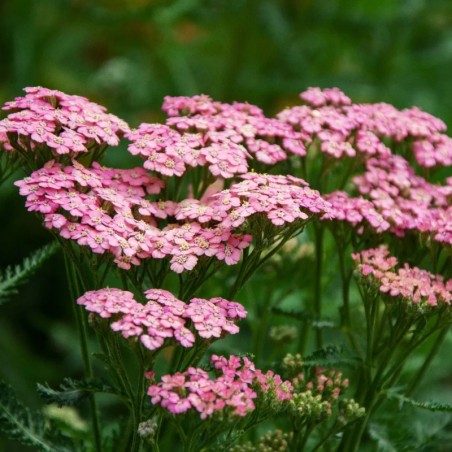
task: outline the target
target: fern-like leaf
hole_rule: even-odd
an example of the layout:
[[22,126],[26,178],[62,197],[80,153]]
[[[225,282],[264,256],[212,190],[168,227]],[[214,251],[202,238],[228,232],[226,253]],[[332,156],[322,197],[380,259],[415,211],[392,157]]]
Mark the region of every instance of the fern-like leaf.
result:
[[24,445],[33,447],[37,450],[49,452],[57,450],[61,451],[70,450],[62,444],[67,442],[67,438],[56,438],[55,443],[49,435],[51,431],[43,416],[39,412],[33,413],[27,408],[17,399],[13,390],[10,386],[3,381],[0,381],[0,432],[3,432],[9,439],[14,440]]
[[405,396],[394,391],[388,391],[386,396],[390,399],[395,399],[399,401],[400,405],[407,404],[414,407],[427,410],[433,412],[452,412],[452,405],[431,401],[427,401],[423,402],[415,400]]
[[49,404],[53,403],[59,406],[72,406],[77,405],[87,398],[92,393],[96,393],[100,392],[105,393],[118,393],[112,386],[106,384],[100,380],[74,380],[70,378],[65,378],[57,390],[45,385],[37,384],[37,390],[43,400]]
[[303,311],[289,310],[283,308],[277,307],[272,307],[272,312],[277,315],[279,315],[290,318],[311,326],[318,329],[329,328],[337,328],[337,324],[330,320],[325,319],[321,320],[317,318],[311,313],[307,311]]
[[316,366],[328,368],[338,366],[356,367],[358,363],[357,357],[345,356],[345,352],[342,347],[334,346],[330,345],[323,348],[314,352],[310,355],[303,359],[303,365],[308,367],[312,367]]
[[18,292],[18,287],[26,282],[44,263],[48,259],[55,254],[59,246],[57,242],[52,242],[39,249],[29,256],[25,258],[21,264],[14,267],[8,267],[2,272],[0,272],[0,304],[2,304],[10,298],[10,297]]

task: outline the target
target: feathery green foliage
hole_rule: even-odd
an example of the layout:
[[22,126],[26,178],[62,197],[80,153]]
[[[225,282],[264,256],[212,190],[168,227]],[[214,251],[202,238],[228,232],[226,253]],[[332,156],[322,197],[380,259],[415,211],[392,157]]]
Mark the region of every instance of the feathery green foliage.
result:
[[77,405],[87,398],[92,393],[114,393],[115,391],[113,387],[100,380],[76,380],[69,378],[65,378],[59,386],[59,389],[53,389],[47,384],[44,385],[37,383],[37,390],[43,400],[47,403],[53,403],[59,406],[72,406]]
[[7,267],[4,271],[0,272],[0,305],[8,301],[10,297],[18,292],[18,287],[26,282],[49,258],[55,254],[59,247],[58,242],[52,242],[39,249],[23,260],[22,264],[11,267]]
[[303,365],[310,367],[318,366],[323,367],[334,367],[339,365],[349,367],[356,367],[357,363],[357,358],[349,356],[346,356],[346,353],[343,347],[330,345],[315,351],[310,355],[303,359]]
[[399,401],[400,405],[407,404],[414,407],[426,410],[433,412],[452,412],[452,405],[430,401],[421,402],[405,396],[394,391],[388,391],[386,396],[390,399],[395,399]]
[[18,400],[12,388],[4,381],[0,381],[0,430],[9,438],[19,442],[24,445],[30,446],[38,450],[51,452],[56,450],[60,451],[71,450],[67,445],[67,439],[51,428],[51,426],[39,412],[32,412]]

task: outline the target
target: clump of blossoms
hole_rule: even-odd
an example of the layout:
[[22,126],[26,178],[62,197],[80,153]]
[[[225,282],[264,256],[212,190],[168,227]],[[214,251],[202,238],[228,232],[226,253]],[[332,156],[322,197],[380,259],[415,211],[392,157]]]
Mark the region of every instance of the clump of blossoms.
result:
[[383,248],[377,248],[363,251],[352,255],[359,271],[363,277],[371,277],[379,289],[381,293],[386,294],[390,297],[399,298],[406,302],[421,306],[450,306],[452,301],[452,280],[444,281],[443,276],[431,274],[430,272],[405,264],[402,268],[396,269],[398,262],[396,258],[390,255],[388,250]]
[[85,167],[75,161],[67,167],[50,160],[43,168],[34,172],[28,177],[15,183],[20,187],[20,193],[27,198],[26,207],[43,215],[45,227],[58,231],[61,237],[75,241],[78,245],[90,247],[95,254],[112,253],[115,262],[120,268],[128,269],[133,265],[139,265],[143,259],[157,259],[170,258],[171,270],[178,273],[193,269],[201,256],[216,257],[230,265],[238,262],[241,250],[249,245],[252,236],[245,234],[236,234],[229,228],[213,224],[205,227],[195,221],[189,222],[169,222],[175,210],[175,204],[169,201],[149,200],[146,196],[158,194],[164,186],[163,182],[139,167],[128,170],[105,168],[94,163],[92,168]]
[[96,104],[81,96],[69,95],[57,90],[52,90],[40,87],[24,88],[26,95],[4,104],[3,110],[11,112],[6,118],[0,121],[0,145],[7,151],[15,150],[23,153],[38,152],[49,149],[53,157],[64,155],[74,156],[93,151],[93,148],[118,145],[120,138],[130,129],[125,122],[112,114],[107,113],[105,107]]
[[[160,289],[150,289],[144,292],[145,297],[148,301],[144,304],[137,302],[131,292],[112,288],[88,291],[77,300],[78,304],[84,306],[87,311],[103,319],[108,319],[111,330],[120,333],[124,338],[135,341],[139,340],[145,348],[152,351],[164,346],[165,341],[171,341],[184,347],[192,347],[196,340],[195,333],[201,338],[208,340],[217,339],[227,334],[235,334],[239,332],[239,328],[235,322],[246,317],[247,312],[240,304],[218,297],[210,299],[193,298],[187,304],[178,299],[168,291]],[[188,329],[191,324],[194,331]]]
[[280,401],[292,398],[291,390],[293,386],[288,382],[283,382],[279,376],[270,371],[265,373],[255,367],[253,363],[247,358],[242,358],[232,355],[228,358],[212,355],[211,360],[217,376],[213,379],[205,370],[198,368],[190,368],[184,372],[163,376],[161,382],[150,386],[148,392],[153,404],[158,404],[170,413],[179,414],[194,408],[200,415],[202,420],[216,413],[225,410],[236,416],[245,416],[256,408],[254,401],[258,396],[258,390],[265,394],[271,390]]
[[337,191],[325,196],[325,199],[332,205],[331,209],[334,214],[334,220],[336,220],[332,227],[334,228],[336,222],[343,222],[352,226],[360,234],[368,228],[377,233],[381,233],[388,230],[391,225],[376,208],[372,202],[362,197],[352,197],[343,191]]
[[246,149],[241,145],[230,139],[229,135],[217,136],[215,141],[211,140],[208,136],[204,136],[199,133],[183,133],[161,124],[141,124],[138,129],[129,132],[125,135],[131,142],[127,150],[133,155],[138,155],[145,159],[144,168],[161,174],[165,176],[176,176],[180,177],[187,171],[187,167],[207,166],[212,175],[227,179],[248,171],[248,165],[247,160],[250,156]]
[[249,173],[241,177],[244,181],[233,185],[228,189],[223,191],[218,194],[214,204],[219,212],[224,212],[224,218],[221,223],[224,227],[237,227],[244,223],[247,218],[255,214],[264,214],[271,223],[276,226],[281,226],[292,223],[298,220],[308,220],[310,216],[318,214],[324,218],[331,218],[332,215],[329,202],[324,201],[317,190],[312,190],[304,180],[290,176],[278,176]]
[[187,131],[194,131],[201,134],[206,141],[220,144],[227,138],[233,142],[245,147],[248,152],[259,162],[269,165],[285,160],[290,155],[304,156],[306,152],[303,142],[303,134],[294,130],[279,120],[271,118],[267,118],[259,107],[245,103],[237,103],[229,104],[212,101],[208,96],[180,97],[168,97],[164,99],[163,110],[168,114],[167,125],[172,127],[183,133]]
[[[391,226],[390,231],[402,237],[406,231],[416,230],[421,231],[426,229],[425,225],[431,217],[442,211],[448,211],[452,194],[452,187],[448,185],[441,186],[427,182],[424,178],[417,176],[407,161],[399,156],[392,155],[384,159],[369,159],[366,163],[366,171],[360,176],[354,177],[354,182],[362,195],[368,196],[374,207]],[[435,225],[440,228],[436,233],[441,234],[441,226]]]
[[328,89],[310,88],[299,95],[305,105],[288,108],[279,113],[277,117],[283,122],[289,124],[295,132],[303,133],[306,147],[318,141],[321,152],[333,159],[361,156],[365,159],[372,156],[383,158],[391,154],[391,150],[398,147],[402,143],[408,147],[419,165],[428,168],[436,166],[449,166],[452,162],[452,140],[443,133],[446,129],[444,122],[416,107],[400,110],[387,103],[365,104],[353,104],[350,99],[338,89]]

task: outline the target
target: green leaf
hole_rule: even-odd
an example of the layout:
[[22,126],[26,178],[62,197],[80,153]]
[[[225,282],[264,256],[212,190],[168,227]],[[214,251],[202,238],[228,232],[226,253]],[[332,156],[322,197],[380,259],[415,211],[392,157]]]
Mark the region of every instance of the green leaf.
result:
[[322,320],[317,318],[311,313],[307,311],[302,311],[290,310],[284,309],[280,307],[272,307],[271,309],[274,314],[284,316],[301,322],[305,324],[310,325],[314,328],[320,329],[327,328],[336,328],[337,326],[333,321],[325,319]]
[[115,389],[100,380],[74,380],[69,378],[65,378],[57,390],[53,389],[46,384],[46,385],[37,384],[37,390],[43,400],[49,404],[53,403],[59,406],[73,406],[80,403],[92,393],[102,392],[105,393],[116,393]]
[[[64,438],[56,432],[52,431],[42,415],[38,412],[32,412],[17,399],[13,390],[8,384],[0,380],[0,431],[4,433],[9,439],[15,440],[24,445],[33,447],[37,450],[46,451],[60,451],[71,450],[62,444],[68,441]],[[54,444],[53,438],[49,439],[49,435],[56,435]]]
[[14,267],[8,267],[2,272],[0,272],[0,305],[7,301],[10,297],[18,292],[18,287],[26,282],[49,258],[55,254],[59,247],[58,242],[52,242],[39,249],[29,256],[25,258],[21,264]]
[[391,399],[395,399],[399,401],[401,407],[404,403],[414,407],[424,409],[433,412],[452,412],[452,405],[446,404],[430,401],[423,402],[412,399],[401,394],[399,394],[395,391],[387,391],[387,398]]
[[351,356],[344,356],[345,354],[343,347],[334,346],[330,345],[332,346],[327,346],[314,352],[306,358],[303,358],[303,365],[309,367],[319,366],[322,367],[330,367],[341,366],[356,367],[358,363],[358,358]]

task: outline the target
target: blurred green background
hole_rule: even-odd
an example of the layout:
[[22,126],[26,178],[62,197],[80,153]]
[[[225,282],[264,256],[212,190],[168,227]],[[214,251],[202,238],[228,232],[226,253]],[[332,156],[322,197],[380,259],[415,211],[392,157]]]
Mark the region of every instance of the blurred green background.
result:
[[[160,106],[165,95],[190,95],[204,93],[223,101],[248,101],[264,108],[269,115],[297,101],[297,94],[308,86],[339,87],[357,102],[386,101],[400,108],[417,105],[439,117],[452,127],[452,2],[448,0],[182,0],[178,1],[148,0],[4,0],[0,2],[0,103],[20,95],[24,86],[40,85],[84,96],[104,105],[134,126],[144,121],[155,121],[161,118]],[[9,304],[0,308],[0,350],[3,360],[0,375],[14,384],[17,390],[32,403],[37,403],[33,381],[60,382],[61,376],[80,372],[77,347],[72,331],[72,320],[60,257],[54,257]],[[0,190],[1,237],[0,268],[20,262],[32,250],[49,241],[49,236],[34,216],[26,212],[15,188],[10,182]],[[50,318],[53,326],[49,332]]]

